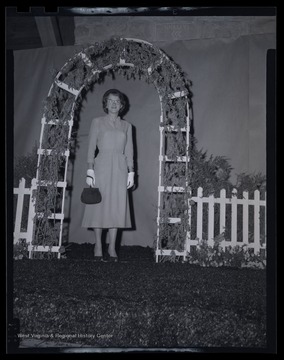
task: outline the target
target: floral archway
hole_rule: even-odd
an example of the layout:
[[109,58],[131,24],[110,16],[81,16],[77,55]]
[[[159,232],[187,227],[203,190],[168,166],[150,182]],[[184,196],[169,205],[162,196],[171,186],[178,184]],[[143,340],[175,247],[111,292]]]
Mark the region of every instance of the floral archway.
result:
[[[34,232],[32,246],[61,246],[65,193],[67,182],[66,178],[69,159],[76,150],[74,126],[77,120],[77,115],[84,93],[89,90],[92,85],[100,81],[105,74],[116,72],[128,79],[135,78],[154,84],[159,96],[161,109],[160,126],[174,128],[176,132],[175,141],[168,140],[168,153],[177,165],[177,167],[173,170],[179,179],[179,185],[187,189],[189,184],[189,176],[188,165],[185,170],[178,167],[178,159],[182,150],[183,154],[188,154],[188,140],[186,144],[181,130],[188,126],[188,119],[193,119],[190,115],[191,105],[190,81],[188,81],[178,65],[161,50],[146,41],[126,38],[113,38],[107,41],[92,45],[76,54],[73,58],[69,59],[56,75],[44,104],[44,109],[38,154],[37,181],[37,187],[34,195],[35,205]],[[180,211],[184,215],[179,226],[180,233],[175,238],[174,247],[182,249],[188,229],[188,216],[187,212],[189,191],[184,191],[179,203]],[[164,226],[164,219],[166,215],[161,212],[159,217],[161,221],[161,231]],[[163,170],[163,177],[167,177],[167,172]],[[169,176],[173,175],[169,172]]]

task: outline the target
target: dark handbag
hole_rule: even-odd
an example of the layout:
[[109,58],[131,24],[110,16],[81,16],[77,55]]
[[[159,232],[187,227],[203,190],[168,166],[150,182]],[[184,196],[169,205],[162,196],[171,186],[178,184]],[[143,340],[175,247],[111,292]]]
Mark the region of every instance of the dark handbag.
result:
[[84,188],[81,194],[81,201],[85,204],[96,204],[101,202],[102,198],[99,188],[94,188],[90,187],[88,188]]

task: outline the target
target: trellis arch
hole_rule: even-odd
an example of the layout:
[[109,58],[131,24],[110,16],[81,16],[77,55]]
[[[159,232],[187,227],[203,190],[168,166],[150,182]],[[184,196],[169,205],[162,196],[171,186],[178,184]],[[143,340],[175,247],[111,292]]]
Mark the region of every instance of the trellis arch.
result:
[[[157,229],[157,246],[156,253],[157,257],[162,254],[161,237],[170,237],[166,224],[179,223],[179,228],[172,243],[175,250],[184,252],[186,240],[190,235],[189,230],[189,212],[188,199],[190,195],[189,186],[189,132],[192,119],[191,112],[190,82],[185,77],[178,65],[173,62],[162,50],[143,40],[128,38],[113,38],[107,41],[92,45],[84,49],[68,60],[56,75],[44,104],[44,108],[38,153],[38,164],[36,178],[34,229],[32,243],[30,249],[30,256],[33,251],[45,251],[50,250],[58,253],[59,258],[62,239],[62,230],[63,226],[65,193],[67,185],[67,172],[70,155],[76,151],[72,135],[72,130],[76,120],[76,111],[82,99],[83,90],[88,90],[92,84],[99,82],[101,75],[111,71],[115,71],[129,78],[136,77],[154,85],[159,95],[161,112],[160,119],[160,134],[159,175]],[[167,210],[162,203],[163,194],[178,193],[183,193],[184,212],[182,217],[169,219]],[[162,181],[166,179],[164,166],[166,162],[185,164],[185,169],[179,173],[179,186],[170,188],[167,183]],[[166,148],[169,148],[167,134],[175,134],[176,146],[172,147],[171,153],[166,153]],[[180,144],[184,141],[184,148],[181,152]]]

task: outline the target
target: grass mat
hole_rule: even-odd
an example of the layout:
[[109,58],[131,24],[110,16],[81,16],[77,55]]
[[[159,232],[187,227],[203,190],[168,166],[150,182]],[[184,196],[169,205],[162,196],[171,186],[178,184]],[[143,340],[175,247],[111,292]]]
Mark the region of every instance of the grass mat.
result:
[[97,263],[92,260],[92,246],[74,246],[67,259],[41,260],[20,260],[14,262],[14,316],[20,319],[20,333],[26,335],[84,344],[96,347],[245,347],[266,347],[266,290],[265,286],[266,276],[264,270],[221,268],[205,268],[184,263],[155,263],[151,249],[139,247],[122,247],[120,254],[121,263]]

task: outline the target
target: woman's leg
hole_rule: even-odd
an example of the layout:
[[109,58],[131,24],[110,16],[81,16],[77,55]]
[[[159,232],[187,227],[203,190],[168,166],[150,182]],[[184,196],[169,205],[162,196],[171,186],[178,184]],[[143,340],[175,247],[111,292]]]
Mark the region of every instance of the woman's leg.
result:
[[102,256],[102,229],[100,228],[96,228],[94,229],[95,235],[95,246],[94,255],[97,256]]
[[109,255],[113,257],[117,257],[116,251],[115,248],[116,241],[117,235],[117,228],[110,228],[109,231],[109,244],[108,251]]

